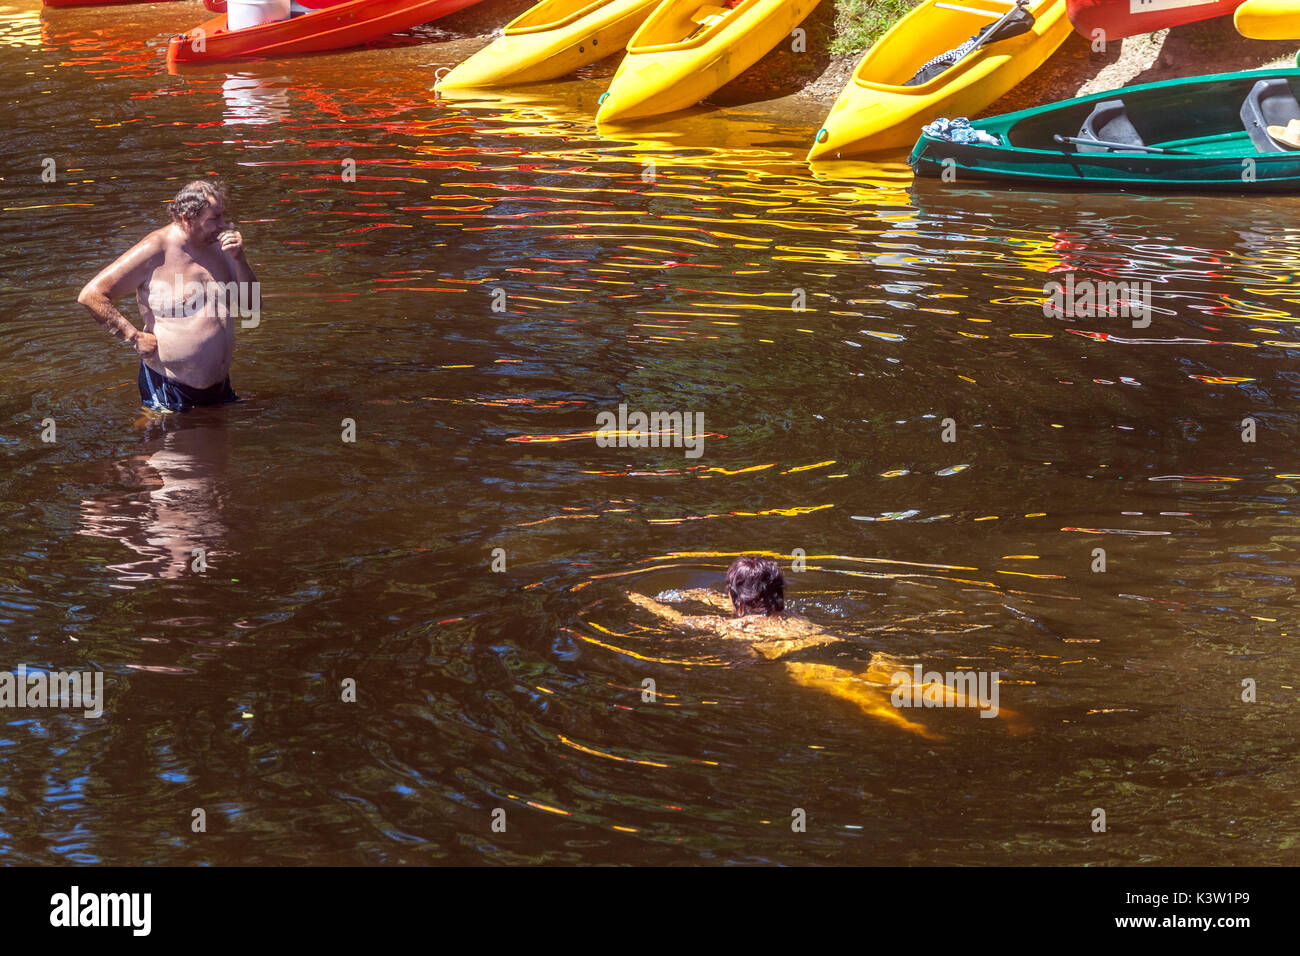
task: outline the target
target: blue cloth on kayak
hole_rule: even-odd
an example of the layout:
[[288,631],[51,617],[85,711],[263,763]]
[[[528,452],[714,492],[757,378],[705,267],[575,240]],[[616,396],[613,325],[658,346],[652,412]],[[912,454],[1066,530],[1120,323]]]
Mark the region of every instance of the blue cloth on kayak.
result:
[[939,118],[922,128],[922,133],[933,138],[964,145],[975,144],[1000,145],[1000,141],[997,136],[972,127],[968,119],[964,117],[953,119]]
[[222,382],[206,388],[194,388],[150,369],[142,360],[138,376],[138,386],[142,402],[147,407],[164,411],[186,411],[196,407],[236,402],[240,400],[232,389],[229,376]]
[[931,79],[965,57],[970,51],[980,44],[980,35],[978,34],[956,48],[941,54],[926,62],[904,86],[918,85]]

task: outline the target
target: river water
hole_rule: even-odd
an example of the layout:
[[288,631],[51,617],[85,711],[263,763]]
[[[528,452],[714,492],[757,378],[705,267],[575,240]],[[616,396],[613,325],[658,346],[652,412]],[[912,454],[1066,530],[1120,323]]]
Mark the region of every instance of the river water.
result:
[[[433,74],[468,51],[429,25],[378,49],[168,75],[162,61],[167,36],[206,17],[198,2],[45,12],[27,0],[0,8],[1,258],[0,668],[104,672],[104,714],[8,710],[0,740],[0,849],[6,862],[317,863],[1282,863],[1300,860],[1296,699],[1297,318],[1300,199],[1003,192],[912,180],[902,161],[809,169],[801,159],[822,117],[816,110],[752,106],[673,119],[654,134],[600,134],[592,125],[599,76],[470,103],[434,98]],[[82,283],[154,227],[181,182],[220,174],[262,286],[261,324],[241,331],[232,380],[244,403],[161,420],[141,416],[131,353],[102,333],[75,300]],[[1002,707],[1021,715],[1029,733],[958,707],[911,712],[926,737],[632,607],[623,592],[716,586],[734,554],[781,555],[790,606],[847,640],[807,659],[853,674],[879,653],[930,670],[998,672]],[[619,408],[704,414],[704,450],[597,446],[597,415]],[[1044,315],[1044,284],[1071,272],[1079,279],[1150,283],[1151,326],[1117,315]]]

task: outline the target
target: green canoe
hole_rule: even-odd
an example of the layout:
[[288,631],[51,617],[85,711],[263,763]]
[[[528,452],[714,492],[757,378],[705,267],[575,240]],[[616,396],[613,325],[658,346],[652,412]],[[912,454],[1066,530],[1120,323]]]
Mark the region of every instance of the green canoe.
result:
[[1291,119],[1300,120],[1300,69],[1274,69],[1193,77],[1132,86],[975,121],[971,127],[997,137],[1000,145],[958,144],[923,133],[908,160],[917,175],[959,183],[974,180],[1112,188],[1214,189],[1247,192],[1300,190],[1300,152],[1274,140],[1266,131],[1269,126],[1286,127]]

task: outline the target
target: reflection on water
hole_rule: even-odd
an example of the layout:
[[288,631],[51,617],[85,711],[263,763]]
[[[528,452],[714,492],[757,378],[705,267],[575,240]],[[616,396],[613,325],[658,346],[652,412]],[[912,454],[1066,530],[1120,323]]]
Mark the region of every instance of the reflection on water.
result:
[[229,436],[223,421],[203,422],[213,414],[205,409],[196,415],[143,418],[141,423],[157,436],[155,451],[130,456],[114,466],[116,481],[141,487],[144,491],[112,494],[83,501],[79,533],[113,539],[142,557],[138,560],[110,566],[111,570],[122,572],[122,581],[145,581],[155,578],[177,579],[189,572],[206,572],[209,563],[221,566],[229,555],[221,550],[227,536],[220,510],[224,490],[222,479],[229,461]]
[[[160,50],[184,12],[142,6],[107,12],[28,12],[0,22],[8,154],[17,170],[57,157],[59,182],[6,179],[3,298],[12,347],[0,360],[0,510],[0,635],[9,663],[107,671],[106,715],[94,725],[55,714],[5,724],[0,847],[15,862],[537,862],[1228,863],[1290,860],[1297,849],[1293,652],[1297,481],[1297,199],[1009,192],[912,183],[903,163],[803,165],[816,109],[755,107],[690,113],[659,130],[596,130],[592,120],[606,65],[570,82],[463,100],[433,96],[433,72],[468,51],[433,34],[397,47],[167,75]],[[80,284],[156,224],[178,181],[220,173],[264,290],[262,324],[239,334],[239,406],[139,427],[133,365],[74,303]],[[844,640],[795,663],[747,660],[645,614],[624,596],[719,585],[730,555],[763,550],[791,563],[798,548],[807,569],[787,572],[790,606]],[[957,708],[919,715],[933,739],[872,717],[858,677],[886,659],[929,669],[998,671],[1002,702],[1031,732]],[[596,415],[619,407],[704,414],[706,453],[596,446]],[[1151,326],[1110,315],[1046,316],[1044,285],[1065,275],[1151,284]],[[202,845],[173,834],[200,804],[211,814]],[[1098,840],[1088,828],[1096,805],[1126,823]],[[809,809],[809,832],[791,838],[790,808]],[[44,418],[58,422],[58,442],[38,440]],[[339,702],[345,678],[357,681],[358,703]],[[496,807],[509,810],[507,833],[490,830]]]
[[225,125],[250,124],[265,124],[286,120],[291,116],[288,82],[285,78],[270,79],[251,74],[239,73],[228,76],[222,86],[222,92],[227,104]]

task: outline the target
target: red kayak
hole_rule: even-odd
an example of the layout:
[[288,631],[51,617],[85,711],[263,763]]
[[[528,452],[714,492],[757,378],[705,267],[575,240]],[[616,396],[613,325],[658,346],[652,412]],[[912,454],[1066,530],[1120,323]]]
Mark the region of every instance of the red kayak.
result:
[[327,51],[363,45],[471,6],[480,0],[338,0],[323,6],[317,1],[312,4],[321,8],[290,18],[233,31],[227,29],[227,16],[222,14],[183,34],[174,35],[168,42],[167,65],[217,62],[250,58],[261,58]]
[[1077,33],[1089,40],[1103,39],[1108,42],[1201,20],[1231,15],[1244,0],[1067,0],[1067,14]]

